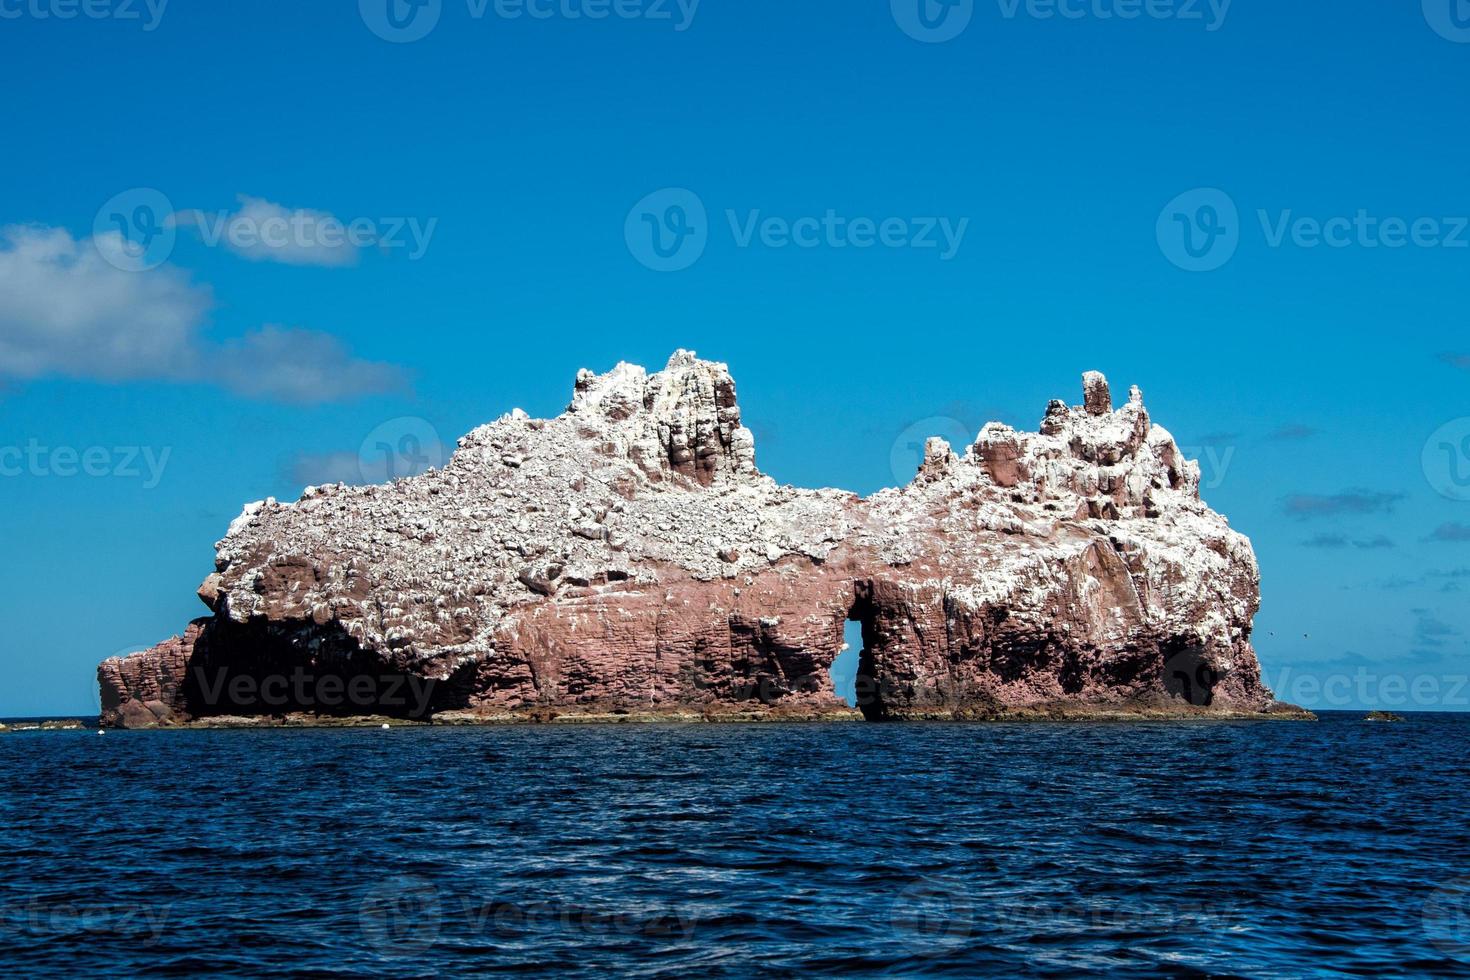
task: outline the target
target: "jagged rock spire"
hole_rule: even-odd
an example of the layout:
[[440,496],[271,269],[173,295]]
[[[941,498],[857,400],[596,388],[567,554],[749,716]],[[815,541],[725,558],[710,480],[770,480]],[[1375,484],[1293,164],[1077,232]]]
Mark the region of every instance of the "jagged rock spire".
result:
[[1112,402],[1109,384],[1106,378],[1101,372],[1089,371],[1083,375],[1084,407],[1088,414],[1096,416],[1105,415],[1112,411]]

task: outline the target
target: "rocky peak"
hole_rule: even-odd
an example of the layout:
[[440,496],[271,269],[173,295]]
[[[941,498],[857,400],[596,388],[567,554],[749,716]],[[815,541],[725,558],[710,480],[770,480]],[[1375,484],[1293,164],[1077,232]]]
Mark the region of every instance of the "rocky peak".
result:
[[1084,400],[1084,409],[1090,415],[1099,416],[1112,412],[1112,403],[1109,385],[1106,378],[1101,372],[1089,371],[1083,374]]
[[1083,405],[1071,408],[1062,400],[1051,400],[1037,433],[1022,433],[1000,423],[989,423],[980,433],[969,457],[995,484],[1024,495],[1020,499],[1076,506],[1079,514],[1092,517],[1151,516],[1165,506],[1189,506],[1198,502],[1198,466],[1184,459],[1170,433],[1152,423],[1139,388],[1132,385],[1127,404],[1113,410],[1109,382],[1100,372],[1090,371],[1083,375]]
[[704,486],[730,482],[747,482],[756,477],[753,434],[742,425],[734,383],[726,364],[699,359],[694,352],[681,349],[673,354],[664,370],[651,374],[641,367],[623,362],[602,376],[584,368],[578,373],[568,414],[599,428],[611,424],[622,430],[630,456],[649,476],[682,476]]

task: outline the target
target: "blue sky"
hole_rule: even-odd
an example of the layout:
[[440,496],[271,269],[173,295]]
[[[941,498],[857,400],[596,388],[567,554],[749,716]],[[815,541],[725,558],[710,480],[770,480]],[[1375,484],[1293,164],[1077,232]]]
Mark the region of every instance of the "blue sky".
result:
[[[0,447],[36,454],[0,456],[2,716],[91,712],[95,662],[175,633],[204,609],[191,595],[240,504],[356,469],[360,446],[443,443],[515,406],[546,416],[564,408],[576,370],[628,360],[657,367],[679,346],[731,364],[762,468],[785,482],[869,491],[901,481],[914,428],[973,434],[990,417],[1033,428],[1050,397],[1078,400],[1083,369],[1144,387],[1151,412],[1205,463],[1206,499],[1254,540],[1265,577],[1257,647],[1277,693],[1317,706],[1395,705],[1394,676],[1422,686],[1402,707],[1470,707],[1470,621],[1462,591],[1470,576],[1470,338],[1467,327],[1470,8],[1441,3],[1071,0],[916,6],[917,0],[666,0],[451,0],[398,14],[413,42],[391,28],[382,0],[305,4],[100,1],[68,20],[68,0],[0,0],[0,134]],[[297,223],[286,239],[250,241],[273,217]],[[639,233],[656,225],[674,254],[663,259]],[[335,242],[331,217],[356,230],[363,248]],[[1348,677],[1348,695],[1314,693],[1311,682]]]

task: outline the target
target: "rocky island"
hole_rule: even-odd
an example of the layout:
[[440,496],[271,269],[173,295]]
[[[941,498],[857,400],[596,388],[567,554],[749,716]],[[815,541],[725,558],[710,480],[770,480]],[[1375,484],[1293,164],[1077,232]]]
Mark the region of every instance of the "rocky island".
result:
[[[967,447],[930,439],[911,483],[869,496],[782,486],[760,472],[728,368],[679,350],[661,372],[622,363],[606,374],[580,371],[566,412],[546,421],[515,411],[464,436],[445,467],[383,485],[308,487],[297,502],[253,502],[230,526],[198,594],[211,613],[149,651],[107,660],[98,669],[105,726],[619,720],[898,719],[1312,717],[1275,699],[1262,683],[1250,633],[1259,602],[1259,571],[1250,543],[1199,499],[1199,469],[1150,418],[1137,387],[1117,410],[1102,374],[1086,374],[1080,407],[1053,400],[1034,434],[990,422]],[[829,674],[850,620],[861,624],[856,711],[837,697]]]

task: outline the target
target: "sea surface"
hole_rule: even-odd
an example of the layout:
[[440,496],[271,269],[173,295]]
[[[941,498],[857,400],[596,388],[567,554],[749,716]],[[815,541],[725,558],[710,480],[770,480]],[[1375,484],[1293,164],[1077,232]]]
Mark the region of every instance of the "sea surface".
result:
[[1320,723],[659,725],[404,729],[12,733],[0,738],[0,965],[11,976],[201,975],[342,977],[483,974],[680,977],[851,973],[914,976],[1470,976],[1470,716],[1413,715],[1403,724],[1364,724],[1360,714],[1326,714]]

